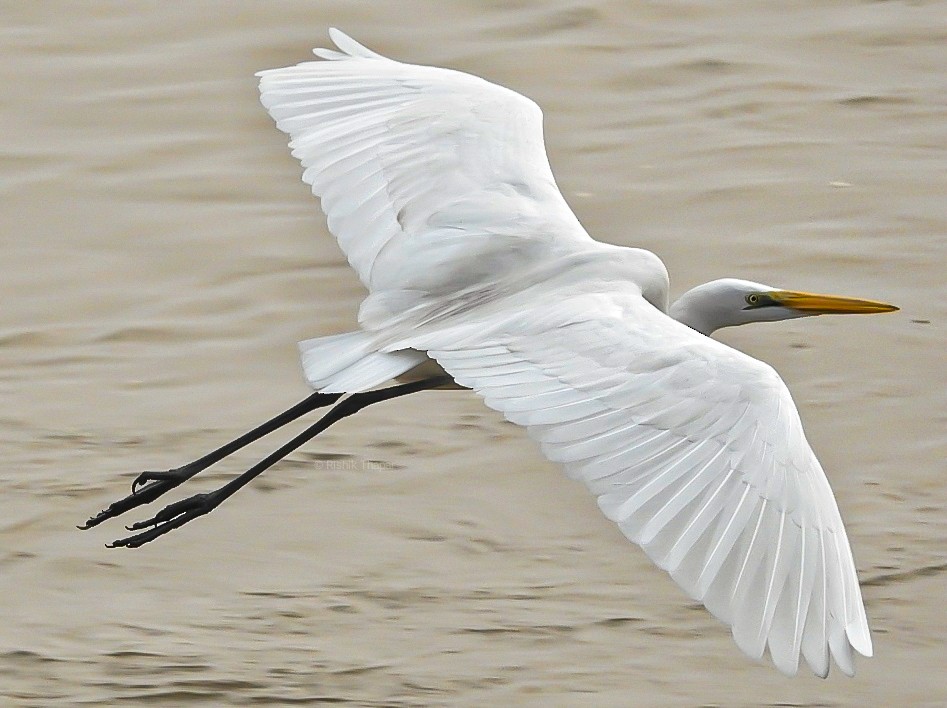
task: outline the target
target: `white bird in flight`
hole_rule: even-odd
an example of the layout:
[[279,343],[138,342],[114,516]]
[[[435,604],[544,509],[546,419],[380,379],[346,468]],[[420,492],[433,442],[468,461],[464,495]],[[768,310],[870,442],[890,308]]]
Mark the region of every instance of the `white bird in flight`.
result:
[[[543,453],[593,492],[603,513],[688,593],[730,628],[737,645],[755,660],[767,649],[777,669],[795,675],[801,654],[816,675],[827,676],[831,657],[845,675],[854,673],[853,650],[870,657],[872,644],[850,546],[831,488],[804,434],[799,415],[785,384],[770,366],[706,336],[723,327],[829,313],[879,313],[898,309],[885,303],[784,290],[743,280],[723,279],[694,288],[668,307],[668,271],[649,251],[597,243],[582,227],[556,186],[544,149],[540,109],[528,98],[469,74],[388,60],[332,28],[337,50],[315,49],[320,60],[259,73],[262,103],[286,134],[339,244],[369,293],[359,309],[359,331],[301,342],[303,369],[315,392],[294,407],[206,456],[176,469],[139,474],[130,494],[86,522],[85,529],[155,499],[241,447],[312,410],[341,401],[322,419],[222,488],[171,504],[152,518],[127,527],[138,532],[111,545],[136,548],[208,512],[268,467],[338,420],[372,403],[430,388],[470,388],[539,443]],[[393,378],[399,385],[376,389]]]

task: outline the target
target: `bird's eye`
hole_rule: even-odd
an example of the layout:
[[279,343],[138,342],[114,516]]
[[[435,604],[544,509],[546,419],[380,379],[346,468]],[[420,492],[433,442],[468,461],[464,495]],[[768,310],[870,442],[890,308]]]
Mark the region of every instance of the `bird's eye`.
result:
[[754,293],[754,294],[747,295],[745,299],[747,303],[751,305],[755,305],[759,303],[760,299],[759,295]]

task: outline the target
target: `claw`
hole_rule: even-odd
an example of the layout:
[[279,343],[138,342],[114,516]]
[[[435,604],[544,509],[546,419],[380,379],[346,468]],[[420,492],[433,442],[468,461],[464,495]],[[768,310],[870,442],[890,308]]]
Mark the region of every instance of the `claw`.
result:
[[131,488],[132,494],[136,494],[150,482],[160,482],[177,481],[179,484],[191,475],[185,476],[185,468],[163,471],[145,471],[141,473],[132,481]]
[[147,529],[138,534],[114,541],[106,547],[113,548],[120,547],[137,548],[179,527],[192,520],[208,513],[221,503],[227,497],[213,493],[202,493],[171,504],[160,511],[152,518],[134,523],[125,527],[128,531],[135,531]]
[[108,519],[118,516],[130,510],[149,503],[181,484],[199,471],[186,466],[177,469],[160,472],[153,472],[147,471],[140,474],[132,484],[132,492],[124,498],[113,503],[104,510],[87,520],[85,524],[77,526],[84,531],[97,525]]
[[156,516],[143,521],[135,522],[124,527],[127,531],[135,531],[156,526],[159,522]]
[[167,506],[152,517],[148,519],[133,523],[125,527],[127,530],[132,531],[153,527],[157,525],[171,520],[175,517],[188,511],[196,506],[199,508],[203,504],[206,494],[199,494],[186,499],[171,504]]

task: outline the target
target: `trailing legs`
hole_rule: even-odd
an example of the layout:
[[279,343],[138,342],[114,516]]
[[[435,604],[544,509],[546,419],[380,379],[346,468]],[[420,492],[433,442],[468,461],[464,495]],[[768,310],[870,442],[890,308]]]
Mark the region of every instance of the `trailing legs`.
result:
[[[135,523],[127,527],[131,531],[142,532],[113,542],[110,546],[136,548],[157,538],[212,510],[267,469],[336,422],[372,404],[429,389],[437,388],[452,383],[450,377],[440,376],[394,386],[389,388],[352,394],[340,402],[318,421],[283,445],[248,470],[215,491],[199,494],[169,505],[149,519]],[[333,398],[332,400],[316,399],[315,404],[308,399],[243,436],[191,464],[168,473],[145,473],[135,480],[132,494],[89,520],[84,528],[90,527],[130,509],[149,502],[225,456],[311,410],[331,404],[342,394],[314,394]],[[159,485],[171,485],[156,490]]]

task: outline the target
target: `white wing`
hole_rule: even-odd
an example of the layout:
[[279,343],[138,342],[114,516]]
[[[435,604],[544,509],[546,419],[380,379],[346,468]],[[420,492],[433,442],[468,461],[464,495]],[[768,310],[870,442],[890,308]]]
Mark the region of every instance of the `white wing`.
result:
[[854,673],[852,648],[870,656],[871,640],[849,544],[830,486],[804,435],[798,414],[786,386],[771,367],[679,324],[644,302],[631,284],[625,290],[543,299],[541,308],[522,301],[483,319],[407,336],[399,345],[426,350],[462,385],[470,387],[513,422],[526,426],[549,459],[563,464],[569,475],[584,482],[597,497],[600,508],[661,567],[731,629],[738,646],[751,657],[760,658],[767,646],[774,663],[784,674],[795,675],[801,652],[816,675],[827,675],[830,651],[842,672]]
[[556,249],[560,243],[590,240],[558,191],[544,151],[541,111],[535,103],[519,94],[470,75],[451,70],[398,63],[370,51],[336,29],[329,34],[342,52],[315,50],[325,60],[260,73],[261,100],[281,130],[291,135],[291,150],[305,168],[303,179],[321,199],[329,227],[364,284],[372,291],[401,289],[445,293],[495,278]]

